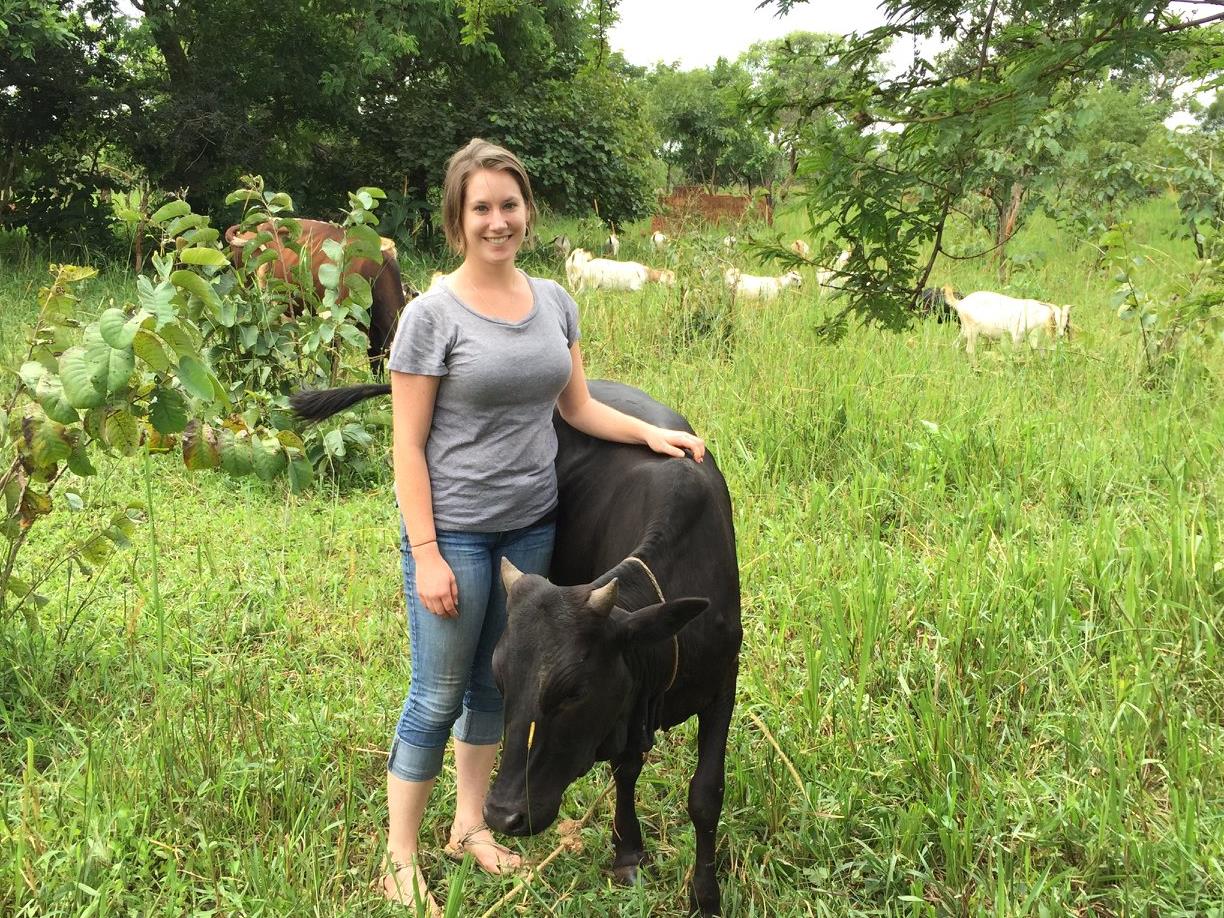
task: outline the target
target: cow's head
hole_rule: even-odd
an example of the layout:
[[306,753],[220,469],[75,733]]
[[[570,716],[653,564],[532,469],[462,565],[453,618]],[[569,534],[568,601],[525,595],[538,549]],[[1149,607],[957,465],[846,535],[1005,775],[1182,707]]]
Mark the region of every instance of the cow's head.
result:
[[595,589],[590,586],[560,587],[539,576],[520,573],[507,559],[502,561],[502,577],[508,597],[508,623],[493,655],[494,674],[505,701],[505,737],[499,770],[485,804],[484,818],[495,830],[514,835],[534,834],[547,828],[556,818],[564,791],[573,781],[591,769],[595,761],[616,758],[626,747],[629,713],[637,694],[637,682],[626,655],[635,648],[669,639],[709,605],[705,598],[687,598],[653,605],[630,613],[617,606],[617,580]]

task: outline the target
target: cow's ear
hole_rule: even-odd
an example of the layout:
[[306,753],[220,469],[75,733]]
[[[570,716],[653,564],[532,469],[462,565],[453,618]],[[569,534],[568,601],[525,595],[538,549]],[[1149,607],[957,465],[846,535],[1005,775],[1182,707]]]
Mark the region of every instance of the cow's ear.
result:
[[587,602],[588,610],[602,618],[607,618],[615,604],[618,594],[618,583],[617,578],[613,578],[605,586],[592,590]]
[[645,607],[627,616],[623,623],[625,637],[628,642],[651,643],[672,637],[694,618],[709,606],[709,599],[702,597],[688,597]]

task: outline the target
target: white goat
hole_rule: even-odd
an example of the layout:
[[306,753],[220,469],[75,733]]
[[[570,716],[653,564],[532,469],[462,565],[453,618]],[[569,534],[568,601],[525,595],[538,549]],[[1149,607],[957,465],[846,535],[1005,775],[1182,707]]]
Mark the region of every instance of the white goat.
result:
[[739,299],[769,301],[778,297],[784,288],[792,286],[799,288],[802,284],[802,276],[793,270],[779,277],[764,277],[743,274],[738,268],[728,268],[724,273],[724,283]]
[[730,249],[735,247],[737,243],[737,238],[733,235],[728,235],[723,238],[722,243],[725,248]]
[[802,239],[796,239],[790,244],[789,249],[797,255],[805,259],[810,258],[811,252],[811,246]]
[[833,264],[829,269],[817,269],[816,276],[817,284],[822,290],[828,286],[836,278],[839,271],[844,268],[849,259],[850,255],[849,250],[843,250]]
[[974,354],[979,335],[996,340],[1009,335],[1015,347],[1038,334],[1047,335],[1052,339],[1070,335],[1070,305],[1059,307],[1033,299],[1019,299],[989,291],[978,291],[958,300],[952,288],[945,285],[944,292],[947,301],[959,315],[967,353]]
[[576,290],[586,265],[594,259],[591,253],[581,248],[574,248],[567,257],[565,263],[567,279],[571,288]]
[[607,239],[605,245],[605,252],[609,254],[614,258],[618,255],[620,246],[620,241],[615,231],[611,231]]
[[576,278],[571,282],[576,292],[588,289],[600,289],[638,291],[648,282],[669,286],[675,284],[675,273],[669,270],[657,270],[636,262],[623,262],[600,258],[594,258],[576,265]]
[[669,239],[667,235],[661,232],[656,231],[650,237],[652,246],[657,251],[663,251],[667,246]]

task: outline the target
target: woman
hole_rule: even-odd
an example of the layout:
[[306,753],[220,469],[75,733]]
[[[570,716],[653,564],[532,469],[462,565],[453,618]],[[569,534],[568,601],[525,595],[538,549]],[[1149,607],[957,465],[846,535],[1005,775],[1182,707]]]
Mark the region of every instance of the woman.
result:
[[443,221],[448,242],[464,259],[459,269],[405,310],[389,357],[393,410],[395,487],[403,525],[401,546],[412,655],[410,688],[388,758],[389,868],[382,885],[386,897],[408,904],[421,900],[438,913],[418,866],[418,832],[449,733],[455,734],[456,811],[446,852],[456,858],[470,852],[479,868],[497,875],[520,867],[520,857],[496,842],[483,822],[482,811],[502,730],[502,701],[492,679],[491,654],[505,624],[505,597],[497,573],[503,555],[524,572],[546,574],[552,552],[557,489],[554,468],[556,440],[551,421],[554,406],[574,428],[607,440],[643,444],[664,455],[704,459],[704,441],[688,432],[660,429],[591,399],[583,370],[576,303],[557,282],[529,277],[515,266],[516,255],[533,224],[535,209],[528,177],[519,159],[503,148],[476,138],[450,158],[443,188]]

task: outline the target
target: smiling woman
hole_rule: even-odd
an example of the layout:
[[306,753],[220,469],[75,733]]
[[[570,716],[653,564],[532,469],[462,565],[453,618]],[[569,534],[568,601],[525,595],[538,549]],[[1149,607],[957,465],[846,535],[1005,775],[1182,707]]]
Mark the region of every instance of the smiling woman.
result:
[[573,427],[596,438],[646,446],[667,456],[704,458],[704,441],[687,431],[663,429],[591,399],[583,369],[576,302],[554,281],[530,277],[515,266],[516,255],[536,218],[528,173],[513,152],[476,138],[450,158],[443,188],[443,223],[448,242],[464,258],[460,267],[430,288],[403,315],[390,353],[395,489],[401,514],[402,570],[412,654],[411,682],[388,758],[388,868],[382,884],[386,897],[409,904],[419,900],[432,914],[440,913],[417,866],[419,827],[450,736],[455,738],[456,811],[445,853],[460,859],[470,853],[480,869],[496,875],[517,869],[520,857],[494,840],[481,815],[504,721],[502,698],[493,680],[491,660],[506,619],[506,595],[496,573],[504,559],[527,573],[547,574],[552,553],[558,497],[553,408]]

